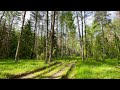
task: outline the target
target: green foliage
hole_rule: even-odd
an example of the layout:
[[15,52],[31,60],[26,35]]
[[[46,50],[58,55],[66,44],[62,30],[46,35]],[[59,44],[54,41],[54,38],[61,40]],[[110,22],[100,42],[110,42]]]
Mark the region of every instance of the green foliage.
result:
[[9,58],[14,58],[15,52],[16,54],[17,43],[17,39],[18,37],[14,29],[12,32],[11,30],[11,34],[10,45],[10,52],[9,56],[10,54]]
[[31,23],[29,20],[27,24],[26,24],[22,33],[21,43],[20,48],[20,58],[25,58],[23,59],[27,58],[31,58],[31,53],[32,55],[31,51],[32,53],[33,39],[33,34],[31,30]]

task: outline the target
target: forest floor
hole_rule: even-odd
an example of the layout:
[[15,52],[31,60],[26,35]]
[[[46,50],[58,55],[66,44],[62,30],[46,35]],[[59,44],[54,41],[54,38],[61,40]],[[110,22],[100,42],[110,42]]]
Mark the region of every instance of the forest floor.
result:
[[72,58],[68,58],[63,60],[57,60],[49,64],[45,64],[43,60],[20,60],[18,63],[14,62],[14,60],[10,60],[6,59],[6,60],[1,59],[0,62],[0,78],[13,79],[120,79],[120,66],[118,64],[118,60],[114,59],[107,59],[103,62],[100,61],[98,62],[93,59],[89,59],[83,62],[82,62],[80,58],[76,57]]

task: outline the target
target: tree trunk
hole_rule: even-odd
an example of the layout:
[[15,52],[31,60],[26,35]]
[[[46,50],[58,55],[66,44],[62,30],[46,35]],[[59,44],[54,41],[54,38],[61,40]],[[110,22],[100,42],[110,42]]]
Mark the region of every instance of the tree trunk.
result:
[[62,58],[62,42],[63,44],[62,37],[62,28],[63,30],[62,26],[62,22],[61,24],[61,28],[60,39],[60,55]]
[[46,39],[46,59],[45,60],[47,64],[48,58],[48,20],[49,16],[48,18],[49,11],[47,11],[47,26]]
[[[62,58],[64,55],[64,36],[63,34],[62,43]],[[63,30],[62,28],[64,34],[64,23],[63,25]]]
[[53,21],[52,29],[51,36],[51,41],[50,50],[50,54],[48,64],[50,62],[53,56],[54,43],[54,32],[55,20],[55,12],[54,10]]
[[83,34],[83,14],[81,10],[81,17],[82,15],[81,20],[82,24],[81,22],[82,26],[82,61],[84,61],[84,47]]
[[[56,20],[57,28],[56,28],[56,32],[57,32],[57,48],[60,48],[58,47],[58,35],[60,35],[58,34],[58,23],[59,23],[59,11],[57,11],[57,21]],[[58,56],[58,51],[57,51],[57,53],[56,53],[56,60]],[[58,49],[57,49],[58,50]]]
[[68,35],[67,28],[67,24],[66,26],[66,30],[65,34],[66,32],[65,41],[65,52],[67,58],[67,45],[68,47],[67,42],[67,33]]
[[119,61],[120,55],[119,56],[120,50],[120,48],[118,43],[120,42],[118,42],[119,40],[115,32],[114,30],[114,32],[115,43],[117,50],[117,58]]
[[103,28],[103,24],[101,23],[102,36],[103,38],[102,37],[103,45],[103,49],[102,56],[102,60],[104,60],[105,50],[105,46],[104,33]]
[[[78,13],[76,11],[77,17],[77,22],[78,26],[79,38],[80,48],[80,52],[82,52],[82,41],[81,37],[80,28],[79,22]],[[82,57],[82,54],[81,55]]]
[[36,38],[37,26],[37,19],[38,11],[36,11],[35,22],[35,23],[34,36],[33,46],[33,50],[32,53],[31,58],[35,58],[37,56],[36,49]]
[[87,40],[86,31],[86,27],[85,14],[85,10],[84,12],[84,25],[85,37],[85,58],[87,58]]
[[18,42],[16,53],[15,57],[15,61],[18,61],[18,58],[19,50],[21,42],[21,38],[23,30],[24,23],[25,21],[26,11],[24,11],[23,19],[22,24],[21,30]]

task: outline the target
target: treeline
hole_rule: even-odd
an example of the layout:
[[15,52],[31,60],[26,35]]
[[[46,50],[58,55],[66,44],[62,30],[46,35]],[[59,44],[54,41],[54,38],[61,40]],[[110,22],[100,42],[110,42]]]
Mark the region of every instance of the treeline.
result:
[[[109,14],[109,11],[29,11],[30,15],[30,19],[26,19],[26,18],[28,11],[1,11],[0,14],[0,58],[6,59],[9,58],[13,58],[17,61],[20,59],[42,59],[49,63],[51,61],[58,58],[62,58],[72,56],[79,56],[81,57],[83,61],[88,59],[86,58],[93,58],[97,60],[103,60],[107,58],[120,58],[120,45],[119,47],[120,39],[119,34],[120,34],[119,30],[120,24],[119,12],[115,15],[119,17],[117,17],[112,21]],[[87,26],[87,20],[89,16],[93,16],[93,22],[91,26]]]

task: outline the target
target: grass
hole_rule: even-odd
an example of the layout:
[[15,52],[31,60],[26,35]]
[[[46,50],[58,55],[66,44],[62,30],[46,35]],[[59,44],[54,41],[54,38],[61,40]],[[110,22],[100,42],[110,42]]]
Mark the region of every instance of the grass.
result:
[[64,63],[64,64],[56,68],[50,72],[43,75],[41,76],[51,76],[57,72],[67,64],[68,63]]
[[55,65],[50,67],[51,68],[47,68],[44,70],[40,71],[33,74],[31,74],[27,76],[23,77],[26,78],[31,78],[35,77],[36,78],[40,76],[44,73],[48,73],[48,71],[60,65],[58,64]]
[[12,60],[8,59],[1,59],[0,62],[0,78],[6,78],[10,75],[14,75],[19,74],[30,71],[40,68],[45,67],[43,66],[48,66],[48,64],[45,64],[44,61],[40,60],[21,60],[17,62],[13,62],[15,61],[11,59]]
[[93,61],[95,60],[89,61],[89,60],[85,62],[81,62],[80,60],[79,64],[78,62],[75,69],[77,73],[75,74],[74,78],[79,79],[120,79],[120,71],[119,73],[120,69],[114,67],[118,65],[117,62],[117,60],[115,59],[108,59],[103,62],[99,62]]
[[[65,62],[64,64],[57,67],[56,66],[58,65],[55,65],[51,67],[46,69],[39,72],[37,72],[32,75],[31,75],[27,77],[32,77],[37,76],[39,77],[36,77],[37,79],[42,77],[38,75],[41,74],[45,72],[48,72],[48,73],[47,73],[41,76],[50,76],[57,72],[58,71],[62,68],[65,67],[65,64],[69,63],[75,60],[79,60],[78,61],[76,65],[74,69],[73,67],[73,69],[69,75],[68,78],[79,79],[120,79],[120,68],[116,68],[116,66],[119,66],[120,67],[118,64],[118,60],[116,59],[107,59],[103,62],[100,61],[98,62],[93,59],[89,59],[86,61],[82,62],[80,58],[79,57],[75,57],[70,59],[68,58],[67,57],[66,61],[62,59],[63,60],[58,59],[60,60],[56,60],[54,61]],[[41,68],[45,66],[48,66],[48,64],[45,64],[43,60],[21,60],[17,62],[13,62],[15,61],[11,59],[0,59],[0,79],[4,78],[8,78],[11,75],[16,75],[27,72],[32,71],[36,69]],[[69,68],[69,67],[65,69],[62,73],[63,74],[65,74]],[[48,71],[53,68],[55,68],[50,72],[49,72]],[[58,78],[60,78],[59,76]]]

